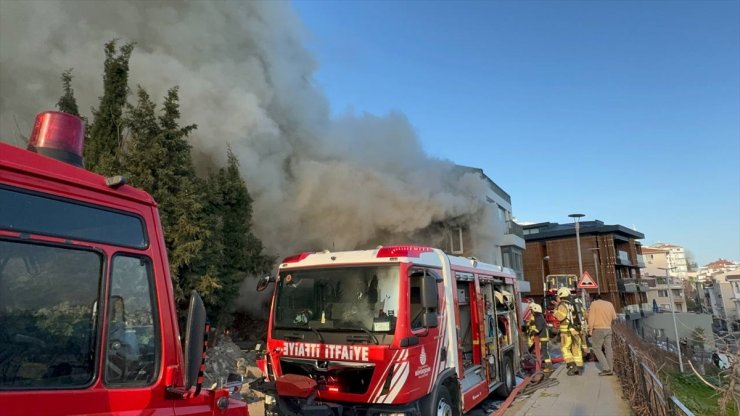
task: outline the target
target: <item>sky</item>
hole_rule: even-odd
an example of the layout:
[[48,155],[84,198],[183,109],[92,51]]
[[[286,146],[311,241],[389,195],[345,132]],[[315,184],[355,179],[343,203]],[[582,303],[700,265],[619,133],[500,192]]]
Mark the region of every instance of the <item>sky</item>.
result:
[[481,169],[512,197],[513,215],[521,222],[569,222],[568,213],[584,213],[584,219],[631,227],[645,234],[644,245],[665,241],[685,247],[701,266],[720,257],[740,261],[740,1],[354,1],[293,1],[293,5],[309,34],[305,46],[315,55],[318,66],[314,81],[326,95],[333,115],[405,113],[428,155]]

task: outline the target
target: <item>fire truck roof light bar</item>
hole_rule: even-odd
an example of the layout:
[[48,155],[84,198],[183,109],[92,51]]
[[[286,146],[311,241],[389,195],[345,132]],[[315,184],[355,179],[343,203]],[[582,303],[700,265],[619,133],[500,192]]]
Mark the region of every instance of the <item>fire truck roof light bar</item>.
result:
[[34,127],[28,143],[28,150],[80,167],[83,167],[83,151],[85,131],[85,124],[81,118],[67,113],[55,111],[47,111],[38,114],[35,120]]
[[282,263],[294,263],[299,262],[303,260],[311,254],[313,254],[310,252],[302,252],[291,256],[289,256],[283,259]]
[[428,247],[412,246],[391,246],[387,247],[383,247],[379,249],[376,258],[397,257],[420,257],[421,253],[432,252],[433,249]]

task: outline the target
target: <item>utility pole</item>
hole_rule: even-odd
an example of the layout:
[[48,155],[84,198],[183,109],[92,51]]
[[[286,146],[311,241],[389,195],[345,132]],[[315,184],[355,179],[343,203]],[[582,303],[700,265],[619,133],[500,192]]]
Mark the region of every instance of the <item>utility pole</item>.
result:
[[599,267],[598,256],[597,252],[599,251],[599,248],[592,248],[593,256],[594,260],[596,277],[597,283],[598,288],[597,289],[599,295],[601,292],[601,285],[599,275]]
[[[580,243],[579,226],[579,222],[580,218],[584,217],[584,214],[574,213],[576,214],[570,214],[569,217],[573,218],[575,222],[575,226],[577,249],[578,263],[579,267],[579,271],[578,282],[583,275],[583,271],[581,249]],[[582,287],[581,292],[583,307],[586,308],[586,289]]]
[[685,372],[684,371],[681,350],[677,328],[677,324],[675,314],[675,305],[672,293],[671,282],[671,277],[669,274],[670,268],[658,268],[666,271],[666,282],[668,287],[669,299],[671,306],[671,310],[673,322],[678,357],[679,363],[679,368],[681,373]]

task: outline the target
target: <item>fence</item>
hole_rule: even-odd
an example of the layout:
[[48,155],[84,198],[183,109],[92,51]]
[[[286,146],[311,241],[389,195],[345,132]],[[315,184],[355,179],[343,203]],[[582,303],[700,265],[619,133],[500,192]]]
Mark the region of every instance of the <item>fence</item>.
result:
[[632,346],[639,342],[636,335],[629,329],[625,327],[616,327],[614,333],[613,340],[615,365],[615,369],[622,385],[623,392],[629,401],[633,411],[638,416],[695,416],[692,412],[675,397],[656,374],[655,362],[645,358],[644,354]]

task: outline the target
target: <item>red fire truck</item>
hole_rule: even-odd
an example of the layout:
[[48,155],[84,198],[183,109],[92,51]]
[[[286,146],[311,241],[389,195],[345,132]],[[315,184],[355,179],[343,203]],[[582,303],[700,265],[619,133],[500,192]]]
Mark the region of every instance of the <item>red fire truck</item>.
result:
[[0,414],[10,415],[152,414],[165,415],[247,415],[245,403],[231,399],[227,389],[201,390],[206,309],[195,291],[191,296],[183,351],[165,245],[155,201],[147,193],[126,185],[124,177],[103,177],[81,168],[84,125],[81,119],[65,113],[47,112],[38,115],[27,151],[0,142]]
[[494,392],[506,396],[514,389],[520,360],[515,276],[511,270],[466,258],[450,256],[438,249],[415,246],[390,246],[360,251],[303,253],[283,259],[277,276],[264,278],[258,286],[258,291],[275,282],[264,358],[259,363],[267,377],[251,386],[267,393],[266,406],[267,414],[352,416],[409,415],[454,415],[468,412]]

